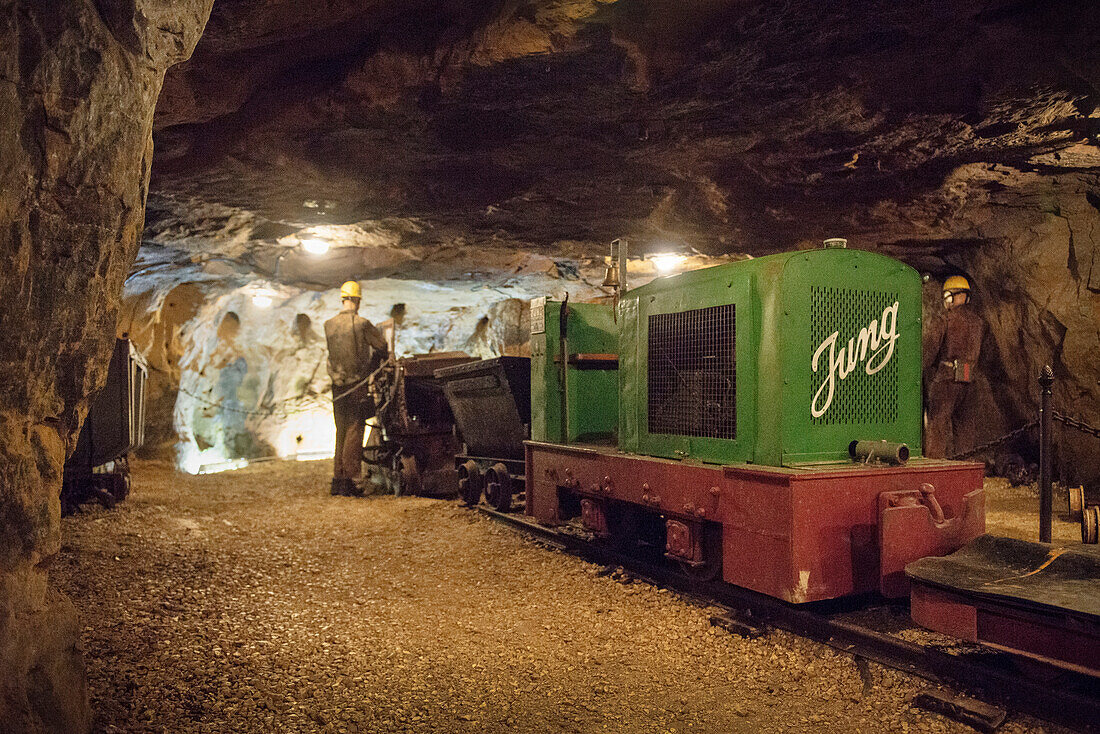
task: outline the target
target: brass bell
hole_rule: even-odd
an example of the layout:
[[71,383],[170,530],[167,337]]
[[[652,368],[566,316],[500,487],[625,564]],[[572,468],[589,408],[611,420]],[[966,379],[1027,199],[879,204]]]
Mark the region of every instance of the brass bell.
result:
[[607,265],[604,279],[602,283],[602,287],[618,288],[620,285],[619,265],[613,261]]

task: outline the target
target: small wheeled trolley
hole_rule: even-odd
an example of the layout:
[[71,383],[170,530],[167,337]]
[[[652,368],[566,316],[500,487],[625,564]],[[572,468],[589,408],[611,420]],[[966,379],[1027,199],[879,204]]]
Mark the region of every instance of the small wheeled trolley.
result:
[[106,384],[95,397],[80,433],[73,453],[65,463],[61,495],[62,512],[69,515],[82,503],[93,499],[110,508],[128,496],[131,482],[128,456],[144,442],[145,386],[147,370],[128,339],[117,339],[109,365]]
[[398,494],[440,497],[454,496],[458,487],[451,459],[459,449],[454,434],[454,420],[439,383],[433,375],[437,369],[471,362],[474,358],[458,351],[410,356],[392,360],[381,368],[373,385],[376,394],[377,416],[372,422],[364,451],[364,460],[394,485]]
[[1094,677],[1100,677],[1100,563],[1100,545],[1058,546],[985,534],[950,556],[921,558],[905,568],[912,582],[911,613],[914,621],[933,630],[975,643]]
[[530,381],[530,358],[524,357],[504,356],[441,369],[435,373],[451,407],[459,433],[464,443],[462,452],[455,457],[461,498],[469,505],[478,504],[483,492],[487,502],[498,511],[505,512],[511,510],[513,499],[524,491],[525,478],[523,441],[528,438],[531,417]]

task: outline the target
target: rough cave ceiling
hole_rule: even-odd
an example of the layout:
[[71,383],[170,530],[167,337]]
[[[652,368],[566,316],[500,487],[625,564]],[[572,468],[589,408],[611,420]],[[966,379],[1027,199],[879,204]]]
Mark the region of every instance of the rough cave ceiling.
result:
[[[193,59],[171,70],[157,110],[150,229],[183,229],[243,209],[250,240],[272,241],[308,225],[366,222],[384,240],[410,248],[467,242],[555,252],[555,243],[602,243],[624,234],[643,244],[673,241],[708,252],[781,250],[837,231],[881,244],[896,242],[935,249],[979,236],[975,222],[955,217],[967,199],[1009,200],[1041,177],[1094,171],[1100,163],[1100,116],[1093,112],[1100,75],[1100,19],[1089,2],[895,2],[556,0],[487,3],[350,0],[311,4],[282,0],[219,0]],[[206,210],[197,202],[231,208]]]

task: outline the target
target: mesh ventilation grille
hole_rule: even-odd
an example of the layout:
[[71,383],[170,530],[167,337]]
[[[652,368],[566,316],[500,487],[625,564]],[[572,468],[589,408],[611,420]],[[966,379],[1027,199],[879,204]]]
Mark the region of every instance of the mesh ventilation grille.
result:
[[732,439],[736,436],[735,385],[735,307],[731,304],[676,313],[650,315],[648,321],[648,429],[650,433],[683,435],[710,438]]
[[[896,421],[898,410],[898,361],[896,347],[894,357],[877,373],[868,376],[864,368],[866,362],[861,362],[843,379],[836,379],[834,398],[829,408],[821,417],[811,418],[813,425],[846,424],[888,424]],[[815,349],[835,331],[839,332],[835,345],[836,353],[848,348],[849,340],[858,339],[860,330],[868,327],[873,320],[880,327],[885,309],[900,299],[898,294],[826,287],[811,286],[810,349]],[[808,402],[813,402],[815,392],[828,372],[828,350],[820,356],[819,371],[811,378]]]

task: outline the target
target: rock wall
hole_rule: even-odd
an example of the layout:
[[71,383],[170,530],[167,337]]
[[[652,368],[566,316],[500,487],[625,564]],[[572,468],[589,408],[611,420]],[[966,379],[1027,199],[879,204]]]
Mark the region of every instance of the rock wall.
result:
[[47,567],[59,548],[59,493],[63,463],[87,408],[87,397],[104,381],[123,281],[138,249],[151,163],[153,110],[166,67],[190,55],[209,13],[212,0],[43,2],[39,0],[4,0],[0,4],[0,207],[0,330],[6,343],[0,353],[0,548],[0,718],[5,732],[84,732],[90,727],[90,716],[79,641],[80,626],[75,609],[64,596],[48,587]]
[[[170,262],[137,273],[128,280],[119,331],[127,332],[149,364],[151,389],[147,411],[147,454],[170,459],[189,472],[234,468],[241,460],[265,456],[330,455],[334,439],[323,323],[340,310],[339,290],[273,282],[250,270],[216,277],[201,267]],[[460,350],[479,357],[526,353],[529,331],[529,298],[541,295],[587,299],[603,294],[593,284],[602,271],[567,262],[564,277],[547,258],[527,256],[504,272],[474,258],[450,270],[452,278],[436,281],[384,278],[362,281],[364,298],[360,313],[378,325],[398,312],[397,353],[403,355]],[[478,279],[454,277],[454,272],[472,268],[480,270]],[[271,306],[258,307],[252,298],[259,292],[272,297]]]
[[[1055,371],[1054,409],[1100,428],[1100,205],[1100,178],[1093,172],[1077,172],[1055,177],[1007,166],[971,165],[953,173],[956,192],[967,181],[969,195],[958,200],[951,219],[933,228],[923,256],[939,263],[940,273],[963,272],[975,288],[975,304],[988,326],[977,378],[964,403],[955,450],[966,450],[1037,418],[1039,391],[1037,380],[1043,365],[1050,364]],[[1067,483],[1100,486],[1100,439],[1070,428],[1056,427],[1056,476]],[[1005,447],[1036,461],[1035,434]],[[935,304],[926,304],[931,334],[936,335],[943,310]],[[921,262],[907,242],[901,255]],[[933,279],[929,287],[937,301],[940,281]]]

